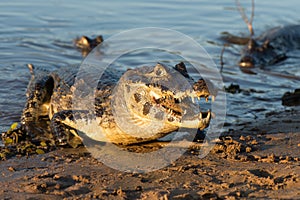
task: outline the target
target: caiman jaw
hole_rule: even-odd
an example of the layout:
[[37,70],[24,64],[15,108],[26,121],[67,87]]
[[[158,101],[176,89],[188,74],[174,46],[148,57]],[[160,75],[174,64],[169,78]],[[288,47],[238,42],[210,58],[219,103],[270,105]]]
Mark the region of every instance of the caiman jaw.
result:
[[[198,91],[194,91],[178,92],[177,94],[173,94],[173,93],[169,91],[164,95],[163,96],[154,92],[155,91],[150,91],[150,95],[152,98],[154,103],[158,106],[159,106],[163,107],[168,115],[168,122],[173,125],[175,125],[179,127],[190,128],[197,128],[201,129],[201,130],[205,128],[209,125],[211,117],[211,113],[210,111],[204,112],[200,112],[190,117],[182,117],[185,113],[185,111],[181,109],[180,103],[185,100],[183,99],[190,98],[193,103],[195,103],[195,99],[196,97],[199,101],[201,98],[205,98],[206,102],[208,101],[210,95],[207,95],[207,93],[203,93],[203,94]],[[214,101],[216,97],[212,95],[210,100]],[[168,101],[171,101],[173,104],[168,105]]]
[[209,111],[207,112],[200,112],[199,115],[191,119],[185,119],[180,123],[180,127],[189,128],[199,128],[201,130],[205,128],[209,125],[211,117],[211,112]]

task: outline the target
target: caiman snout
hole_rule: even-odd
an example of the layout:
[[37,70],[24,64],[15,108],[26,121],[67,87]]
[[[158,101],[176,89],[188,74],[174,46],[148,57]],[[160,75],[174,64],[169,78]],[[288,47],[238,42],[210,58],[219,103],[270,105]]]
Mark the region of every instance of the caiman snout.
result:
[[255,63],[254,64],[254,59],[252,57],[248,56],[244,56],[244,58],[243,56],[239,62],[239,66],[242,67],[254,67]]

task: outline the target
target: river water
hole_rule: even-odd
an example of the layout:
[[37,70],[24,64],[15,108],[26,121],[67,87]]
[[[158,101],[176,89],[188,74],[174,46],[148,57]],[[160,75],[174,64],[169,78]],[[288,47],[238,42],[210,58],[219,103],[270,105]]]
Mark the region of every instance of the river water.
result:
[[[105,39],[113,35],[132,28],[155,27],[166,28],[178,31],[189,36],[202,45],[218,66],[220,62],[220,53],[223,47],[222,42],[219,38],[222,32],[228,32],[237,35],[248,35],[247,28],[236,9],[234,0],[194,0],[186,2],[175,0],[160,1],[156,0],[148,1],[131,0],[127,1],[116,0],[112,1],[105,1],[91,0],[86,2],[77,0],[50,0],[46,1],[30,0],[26,1],[17,0],[13,1],[0,1],[0,85],[0,132],[8,129],[12,123],[18,121],[25,102],[25,93],[30,74],[25,64],[31,63],[37,66],[42,66],[50,70],[71,64],[79,64],[83,58],[81,54],[73,45],[73,39],[82,35],[93,36],[102,34]],[[222,75],[225,85],[238,84],[244,92],[237,94],[227,94],[227,124],[237,125],[253,121],[258,118],[264,118],[266,112],[290,109],[281,106],[281,97],[285,92],[295,90],[300,84],[299,51],[293,52],[291,58],[280,64],[262,69],[253,69],[256,74],[252,75],[242,72],[236,64],[239,58],[240,46],[233,46],[226,49],[224,55],[225,64]],[[254,28],[256,35],[274,26],[300,23],[299,13],[300,1],[293,0],[285,1],[257,1],[255,9]],[[251,9],[251,1],[241,1],[249,16]],[[168,56],[164,59],[172,62],[173,58]],[[286,74],[291,77],[281,77]],[[139,59],[138,55],[132,59]],[[155,38],[156,42],[161,38]],[[135,63],[131,59],[130,63]]]

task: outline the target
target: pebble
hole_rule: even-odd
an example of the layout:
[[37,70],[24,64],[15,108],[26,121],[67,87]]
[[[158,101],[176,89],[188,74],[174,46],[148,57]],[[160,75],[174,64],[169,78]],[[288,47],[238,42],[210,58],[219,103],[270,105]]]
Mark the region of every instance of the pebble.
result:
[[17,171],[12,167],[10,167],[12,166],[8,167],[8,170],[12,172],[13,172]]

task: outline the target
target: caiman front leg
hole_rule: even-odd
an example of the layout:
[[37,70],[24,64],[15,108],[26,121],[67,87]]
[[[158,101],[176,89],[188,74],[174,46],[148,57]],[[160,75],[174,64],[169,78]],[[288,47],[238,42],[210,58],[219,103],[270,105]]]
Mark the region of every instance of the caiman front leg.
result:
[[57,142],[58,145],[63,146],[68,145],[74,148],[82,144],[82,140],[77,133],[76,126],[76,120],[81,119],[87,120],[90,116],[90,112],[86,110],[63,110],[53,115],[50,125],[52,133],[55,135]]

